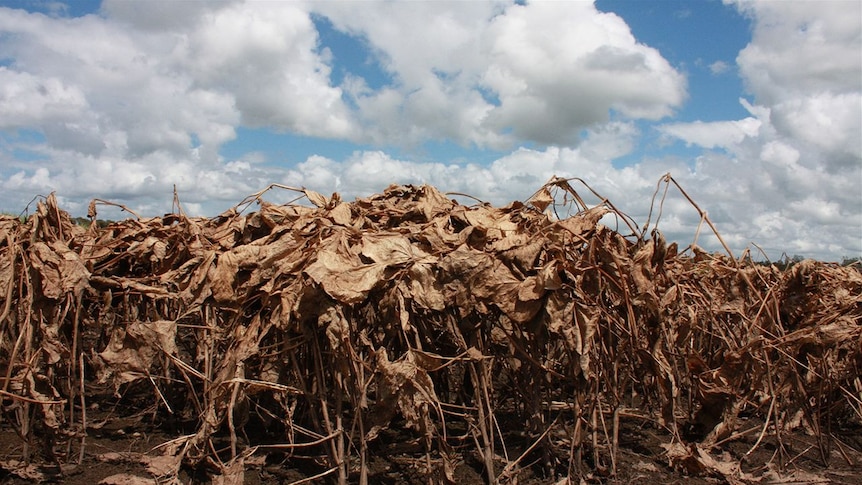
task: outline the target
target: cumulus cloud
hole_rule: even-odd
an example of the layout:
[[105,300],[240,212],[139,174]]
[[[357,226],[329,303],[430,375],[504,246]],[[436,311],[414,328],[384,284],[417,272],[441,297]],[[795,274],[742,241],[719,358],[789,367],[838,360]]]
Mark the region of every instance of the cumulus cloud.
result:
[[[748,116],[735,120],[681,122],[672,118],[686,101],[686,78],[655,49],[637,40],[622,19],[587,2],[360,2],[176,1],[133,2],[106,0],[97,14],[77,18],[0,8],[0,210],[19,209],[36,194],[56,190],[66,208],[82,213],[93,196],[115,200],[147,215],[167,212],[175,185],[188,212],[213,215],[272,182],[339,192],[347,199],[380,191],[391,183],[427,183],[499,204],[528,197],[551,176],[580,177],[639,222],[644,222],[658,178],[669,171],[706,210],[736,251],[756,241],[777,258],[782,251],[832,259],[862,254],[862,116],[861,4],[734,1],[735,8],[752,19],[752,40],[738,55],[734,69],[745,82]],[[356,143],[357,151],[338,159],[315,154],[287,167],[266,159],[264,146],[226,160],[222,149],[243,127]],[[321,43],[318,19],[358,40],[386,77],[373,80],[343,69],[346,64]],[[430,141],[454,142],[470,150],[491,148],[501,154],[492,163],[422,162],[408,155],[394,156],[386,147],[420,147]],[[675,196],[666,201],[659,228],[684,244],[692,238],[701,220],[685,198]],[[678,140],[699,151],[694,161],[659,155],[620,166],[618,159],[632,155],[657,128],[662,143]],[[720,60],[707,67],[716,75],[731,67]],[[718,250],[716,240],[704,235],[699,243]]]
[[0,65],[0,129],[26,128],[41,122],[64,122],[71,121],[87,107],[87,101],[80,89],[64,84],[62,80],[54,77],[40,78],[25,72],[16,72]]
[[712,63],[708,66],[711,73],[715,75],[722,74],[728,71],[730,67],[729,64],[721,60],[719,60]]
[[[28,125],[43,131],[52,148],[76,150],[87,156],[98,156],[103,153],[134,158],[161,150],[183,157],[192,147],[193,135],[200,141],[202,151],[214,161],[219,145],[233,138],[238,116],[231,98],[223,92],[198,88],[191,77],[170,65],[170,55],[175,39],[170,37],[160,38],[142,35],[119,24],[94,15],[73,19],[47,17],[4,8],[0,20],[0,30],[6,35],[1,54],[15,60],[7,69],[10,85],[23,90],[28,84],[41,86],[41,92],[50,94],[61,89],[75,100],[73,104],[65,103],[65,117],[40,116]],[[38,111],[39,101],[34,101],[26,106]]]
[[820,2],[777,2],[740,0],[735,3],[740,10],[754,18],[755,26],[752,42],[740,52],[737,60],[748,88],[763,104],[779,103],[785,99],[826,91],[838,94],[859,92],[859,73],[862,68],[862,59],[859,55],[860,32],[859,28],[862,6],[859,2],[829,0]]
[[342,100],[342,89],[330,85],[329,78],[331,68],[317,52],[317,33],[308,13],[297,4],[282,2],[259,2],[252,5],[233,3],[205,14],[188,37],[188,41],[175,44],[176,69],[190,65],[189,74],[196,82],[213,90],[223,90],[231,93],[245,125],[255,127],[270,127],[299,134],[329,138],[353,138],[355,129],[350,113]]
[[670,123],[659,126],[658,130],[666,135],[678,138],[690,145],[695,144],[705,148],[727,147],[737,145],[742,142],[746,137],[756,137],[763,122],[754,117],[749,117],[741,120],[705,122],[699,121],[684,123]]
[[[650,196],[660,175],[670,170],[688,172],[685,163],[678,161],[673,163],[659,162],[621,169],[614,168],[613,159],[630,151],[639,131],[632,124],[616,122],[587,132],[582,143],[576,147],[553,146],[539,149],[522,147],[507,154],[487,165],[444,163],[427,163],[394,158],[382,151],[358,151],[341,161],[320,157],[311,157],[288,172],[283,180],[286,185],[305,186],[324,192],[337,189],[345,198],[361,197],[381,190],[391,183],[410,184],[431,184],[445,191],[465,193],[490,203],[503,205],[515,200],[525,200],[552,177],[577,177],[598,188],[604,196],[645,217]],[[601,202],[584,190],[584,197],[595,203]]]
[[[496,17],[492,31],[493,38],[492,63],[485,74],[485,82],[500,96],[500,105],[491,115],[491,122],[502,128],[511,128],[517,136],[550,144],[574,144],[578,131],[596,123],[606,122],[611,109],[633,118],[659,119],[671,114],[673,107],[681,103],[685,94],[685,79],[672,68],[656,50],[637,44],[622,20],[611,14],[583,14],[581,9],[594,8],[591,4],[572,2],[567,4],[572,11],[559,13],[551,4],[541,3],[531,8],[516,6],[509,15]],[[543,26],[559,26],[559,30],[548,28]],[[649,90],[643,89],[644,85],[652,86]]]
[[686,98],[685,79],[654,49],[637,42],[623,20],[614,14],[598,12],[591,2],[509,4],[473,2],[395,3],[325,3],[314,4],[315,10],[329,18],[337,28],[364,37],[378,53],[384,68],[393,75],[394,82],[384,90],[353,93],[364,121],[371,125],[369,134],[375,141],[450,139],[466,145],[504,149],[518,142],[530,141],[548,145],[577,145],[581,130],[608,121],[612,110],[630,118],[660,119],[671,114]]
[[[274,178],[257,168],[242,169],[225,163],[218,154],[223,144],[235,138],[237,126],[268,126],[274,129],[323,137],[350,137],[353,129],[339,89],[329,85],[328,66],[317,52],[317,34],[307,12],[292,4],[264,2],[251,8],[239,2],[162,2],[159,8],[135,3],[105,1],[100,14],[68,19],[0,7],[0,58],[12,60],[0,68],[0,129],[6,132],[6,150],[0,150],[0,185],[5,189],[4,207],[19,207],[35,194],[55,190],[70,199],[78,196],[117,199],[142,206],[155,206],[154,199],[168,199],[174,185],[199,200],[241,198]],[[45,139],[37,144],[14,134],[34,130]],[[34,160],[28,168],[15,154],[26,149]]]
[[862,117],[859,110],[862,104],[862,5],[858,2],[829,1],[823,2],[792,2],[786,5],[769,2],[739,1],[738,8],[756,19],[752,42],[740,52],[737,61],[746,86],[754,95],[757,103],[770,109],[770,120],[776,131],[776,136],[792,141],[804,154],[801,161],[809,166],[820,165],[828,172],[858,173],[862,151]]
[[[522,142],[576,146],[584,129],[602,126],[614,110],[623,117],[656,119],[670,114],[685,98],[685,80],[655,50],[637,42],[619,16],[598,12],[591,3],[536,4],[520,5],[500,2],[386,3],[293,3],[232,0],[140,3],[105,0],[98,13],[74,18],[0,8],[0,58],[9,60],[0,69],[0,128],[7,133],[0,177],[10,205],[14,193],[28,199],[34,187],[66,193],[141,200],[148,194],[170,190],[173,185],[195,187],[220,175],[228,186],[244,187],[240,173],[256,180],[261,167],[228,166],[219,153],[223,144],[235,138],[238,126],[257,127],[307,136],[388,145],[415,146],[431,140],[449,140],[468,146],[508,149]],[[337,29],[367,40],[367,46],[391,79],[380,88],[370,89],[365,80],[349,72],[341,86],[332,83],[332,54],[321,44],[312,15],[326,16]],[[41,144],[16,140],[15,130],[35,131],[45,138]],[[38,170],[22,164],[15,153],[24,150],[37,154]],[[215,195],[223,199],[233,192],[226,188]],[[372,170],[370,161],[356,170]],[[412,171],[417,178],[430,170]],[[653,89],[640,89],[646,81]]]
[[[753,40],[738,54],[737,62],[745,85],[754,97],[752,102],[740,100],[752,116],[741,120],[711,122],[669,123],[658,127],[663,134],[715,151],[707,152],[698,159],[697,171],[708,177],[711,188],[701,191],[712,207],[730,214],[743,214],[723,221],[729,234],[739,235],[739,242],[759,241],[774,250],[833,257],[859,255],[862,251],[862,192],[858,189],[862,178],[862,84],[862,6],[857,2],[794,2],[786,3],[741,1],[736,6],[754,20]],[[721,197],[725,193],[737,194],[733,197]]]

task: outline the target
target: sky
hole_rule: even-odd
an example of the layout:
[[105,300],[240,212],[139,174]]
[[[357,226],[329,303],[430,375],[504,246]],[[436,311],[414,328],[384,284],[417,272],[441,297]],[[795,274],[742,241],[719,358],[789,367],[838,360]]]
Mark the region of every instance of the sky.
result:
[[[213,217],[273,183],[339,194],[345,201],[381,192],[390,184],[430,184],[442,191],[465,193],[497,206],[526,200],[553,176],[579,178],[642,226],[646,223],[657,184],[668,172],[707,215],[737,257],[748,248],[755,259],[801,256],[830,261],[862,256],[862,1],[614,0],[541,2],[469,1],[258,1],[0,0],[0,211],[16,214],[34,207],[33,198],[55,192],[62,208],[81,217],[94,197],[124,205],[145,217],[171,212],[174,187],[186,214]],[[717,239],[700,226],[699,212],[677,189],[670,188],[657,227],[668,240],[720,250]],[[267,200],[281,204],[297,194],[279,189],[268,192]],[[129,216],[103,205],[99,218],[115,219]],[[574,181],[575,190],[586,196],[591,191]]]

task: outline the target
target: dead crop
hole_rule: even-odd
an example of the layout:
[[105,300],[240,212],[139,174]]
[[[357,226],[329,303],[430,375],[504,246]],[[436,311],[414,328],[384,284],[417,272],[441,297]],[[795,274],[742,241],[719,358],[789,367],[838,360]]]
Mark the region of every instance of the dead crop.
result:
[[[747,433],[758,437],[749,453],[768,439],[776,444],[775,461],[780,464],[794,459],[784,444],[785,434],[802,427],[814,436],[822,457],[847,448],[832,438],[832,428],[862,423],[862,274],[859,269],[806,260],[785,271],[729,254],[708,254],[694,244],[682,252],[654,229],[639,228],[608,201],[588,207],[569,180],[554,178],[525,203],[461,205],[430,186],[392,186],[377,195],[349,202],[301,189],[271,187],[298,193],[295,203],[273,205],[257,194],[211,220],[186,217],[181,208],[161,218],[132,218],[103,227],[75,225],[51,195],[26,220],[0,215],[0,392],[3,424],[13,427],[22,442],[21,455],[3,460],[2,469],[36,479],[83,458],[89,430],[101,424],[86,415],[99,400],[123,398],[156,425],[176,430],[175,436],[141,457],[160,480],[177,480],[181,470],[194,470],[222,483],[241,483],[244,469],[266,459],[305,469],[307,480],[368,484],[370,463],[397,444],[416,474],[433,483],[455,483],[457,467],[473,464],[489,483],[514,483],[525,473],[552,481],[616,475],[622,422],[635,421],[661,429],[667,439],[660,460],[681,473],[744,481],[758,473],[716,450]],[[601,223],[614,217],[624,233]],[[666,192],[676,184],[669,176],[661,180]]]

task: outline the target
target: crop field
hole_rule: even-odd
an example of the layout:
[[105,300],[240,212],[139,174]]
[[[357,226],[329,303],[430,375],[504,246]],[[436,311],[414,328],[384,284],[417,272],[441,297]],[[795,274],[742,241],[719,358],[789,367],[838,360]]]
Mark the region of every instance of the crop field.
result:
[[[862,483],[862,275],[861,268],[806,260],[785,268],[754,262],[748,253],[736,256],[666,242],[659,231],[640,227],[608,201],[589,207],[579,193],[592,190],[580,181],[554,178],[525,203],[463,205],[430,186],[391,186],[382,193],[348,202],[300,188],[270,187],[297,193],[295,202],[278,205],[266,202],[262,191],[215,218],[187,218],[178,199],[173,214],[81,227],[59,207],[53,195],[43,198],[28,219],[0,215],[0,482],[43,480],[87,484],[190,483],[518,483],[522,484],[639,483]],[[655,192],[687,194],[667,175]],[[89,215],[95,220],[102,200],[92,202]],[[720,237],[703,211],[703,227]]]

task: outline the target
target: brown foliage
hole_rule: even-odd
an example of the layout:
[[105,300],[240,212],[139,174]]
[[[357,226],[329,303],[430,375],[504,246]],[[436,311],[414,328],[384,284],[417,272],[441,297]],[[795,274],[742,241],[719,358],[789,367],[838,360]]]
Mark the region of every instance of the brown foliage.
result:
[[[671,466],[693,473],[741,476],[740,468],[717,462],[709,453],[713,446],[733,438],[742,412],[764,418],[761,436],[804,426],[819,434],[823,454],[831,448],[824,425],[862,417],[862,277],[859,270],[806,260],[785,272],[744,259],[707,254],[695,246],[681,254],[658,233],[622,235],[599,222],[610,216],[634,226],[608,202],[589,208],[566,179],[553,179],[525,204],[463,206],[428,186],[390,186],[384,193],[350,203],[302,189],[311,205],[271,205],[256,195],[217,218],[193,220],[180,213],[80,229],[49,195],[26,222],[0,215],[0,355],[4,420],[13,424],[25,443],[23,462],[33,461],[33,446],[49,461],[74,460],[57,452],[63,442],[85,444],[87,403],[101,382],[119,395],[142,383],[151,389],[155,413],[187,424],[191,432],[157,448],[168,459],[157,473],[174,478],[181,466],[210,467],[221,482],[241,480],[242,463],[256,451],[318,457],[322,476],[357,477],[365,484],[374,443],[387,428],[413,433],[421,444],[421,462],[431,481],[452,482],[455,462],[477,455],[489,482],[512,480],[532,462],[548,476],[579,477],[588,472],[614,474],[621,416],[635,415],[668,429],[667,460]],[[562,203],[577,213],[561,220],[550,213]],[[243,216],[241,210],[256,200],[260,210]],[[228,440],[229,450],[219,450],[218,439]],[[503,429],[503,418],[521,429]]]

